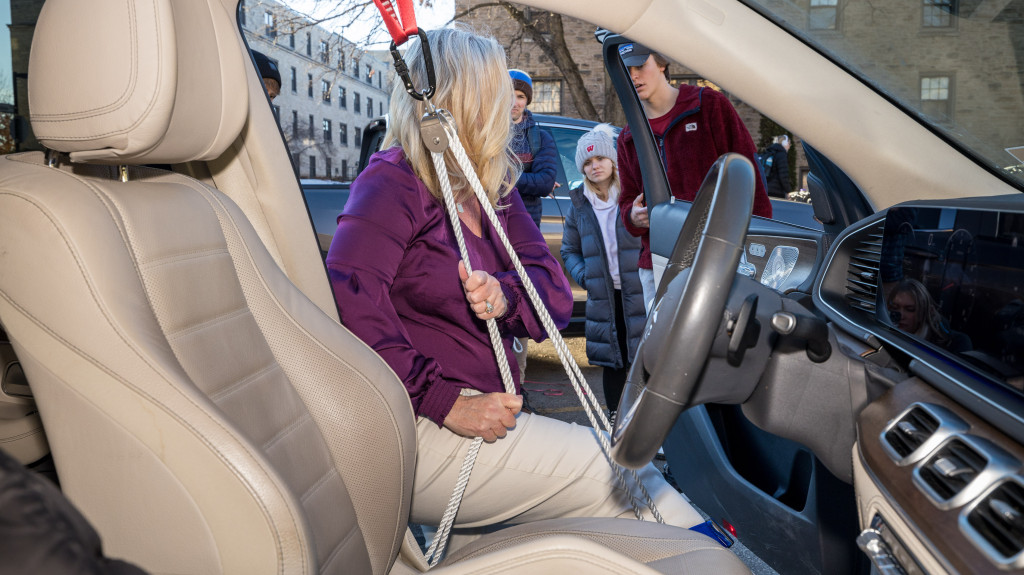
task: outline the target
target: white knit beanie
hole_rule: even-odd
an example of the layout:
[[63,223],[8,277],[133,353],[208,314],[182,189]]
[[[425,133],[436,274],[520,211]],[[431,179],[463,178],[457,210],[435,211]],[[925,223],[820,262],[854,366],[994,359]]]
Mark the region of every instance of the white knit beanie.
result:
[[607,157],[617,166],[617,157],[614,128],[608,124],[600,124],[590,131],[581,136],[577,144],[575,159],[578,171],[583,174],[583,166],[587,159],[597,156]]

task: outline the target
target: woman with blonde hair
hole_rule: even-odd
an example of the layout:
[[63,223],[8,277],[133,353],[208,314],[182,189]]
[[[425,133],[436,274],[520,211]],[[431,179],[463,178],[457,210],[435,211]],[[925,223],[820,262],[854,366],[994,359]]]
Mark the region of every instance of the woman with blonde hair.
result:
[[[628,496],[616,489],[613,475],[590,430],[534,414],[520,413],[521,396],[505,393],[484,320],[495,318],[513,374],[517,371],[510,347],[514,336],[543,340],[547,336],[523,289],[520,277],[449,150],[444,154],[473,271],[467,275],[441,196],[441,188],[419,128],[427,104],[409,96],[398,82],[392,93],[386,148],[376,154],[355,181],[328,254],[327,265],[342,323],[383,357],[406,386],[417,420],[417,453],[411,521],[427,525],[439,524],[470,442],[479,435],[484,440],[455,522],[456,529],[570,516],[633,516]],[[510,150],[512,89],[503,48],[494,40],[457,27],[426,32],[437,79],[432,104],[453,114],[459,138],[517,255],[559,328],[567,325],[573,300],[566,278],[513,187],[520,168]],[[684,527],[700,523],[700,517],[651,465],[643,474],[665,520]],[[427,85],[421,43],[416,40],[404,55],[415,87]]]

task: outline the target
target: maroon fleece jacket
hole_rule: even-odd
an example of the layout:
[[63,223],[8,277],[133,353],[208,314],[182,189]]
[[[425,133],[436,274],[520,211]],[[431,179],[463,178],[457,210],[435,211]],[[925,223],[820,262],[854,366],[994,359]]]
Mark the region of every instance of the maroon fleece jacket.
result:
[[[659,140],[670,186],[676,198],[692,201],[711,166],[725,152],[738,152],[754,162],[756,149],[750,134],[726,96],[713,89],[681,84],[676,102],[669,114],[674,118]],[[639,259],[639,268],[652,269],[648,229],[634,226],[629,216],[633,201],[644,189],[631,129],[627,127],[619,136],[617,145],[618,165],[621,187],[619,202],[620,214],[627,230],[633,235],[641,237],[642,244]],[[772,207],[761,178],[755,178],[756,183],[753,214],[771,218]]]

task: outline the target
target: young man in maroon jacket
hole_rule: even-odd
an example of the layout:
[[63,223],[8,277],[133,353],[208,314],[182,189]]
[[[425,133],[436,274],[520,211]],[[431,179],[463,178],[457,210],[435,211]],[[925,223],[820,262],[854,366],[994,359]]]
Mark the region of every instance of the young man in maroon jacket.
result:
[[[750,134],[725,95],[713,89],[688,85],[672,86],[668,80],[668,60],[638,43],[621,45],[620,55],[630,72],[631,78],[658,144],[673,195],[682,200],[692,201],[711,166],[725,152],[737,152],[755,162],[756,149]],[[644,290],[645,304],[649,310],[655,294],[655,288],[649,240],[648,210],[644,203],[643,184],[631,131],[628,127],[619,135],[617,147],[621,188],[619,207],[623,221],[631,234],[641,237],[642,244],[639,259],[639,270]],[[753,214],[771,218],[772,208],[761,178],[757,178]]]

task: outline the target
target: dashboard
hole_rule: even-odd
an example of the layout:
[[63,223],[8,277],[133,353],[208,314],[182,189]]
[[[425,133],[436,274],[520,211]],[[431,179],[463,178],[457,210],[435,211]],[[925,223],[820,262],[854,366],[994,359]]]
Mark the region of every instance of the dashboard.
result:
[[838,328],[864,344],[866,370],[882,381],[857,418],[854,475],[862,533],[858,542],[882,573],[945,573],[1024,572],[1024,353],[1024,204],[1019,197],[1006,196],[946,202],[906,203],[860,221],[835,240],[812,292],[816,306]]

